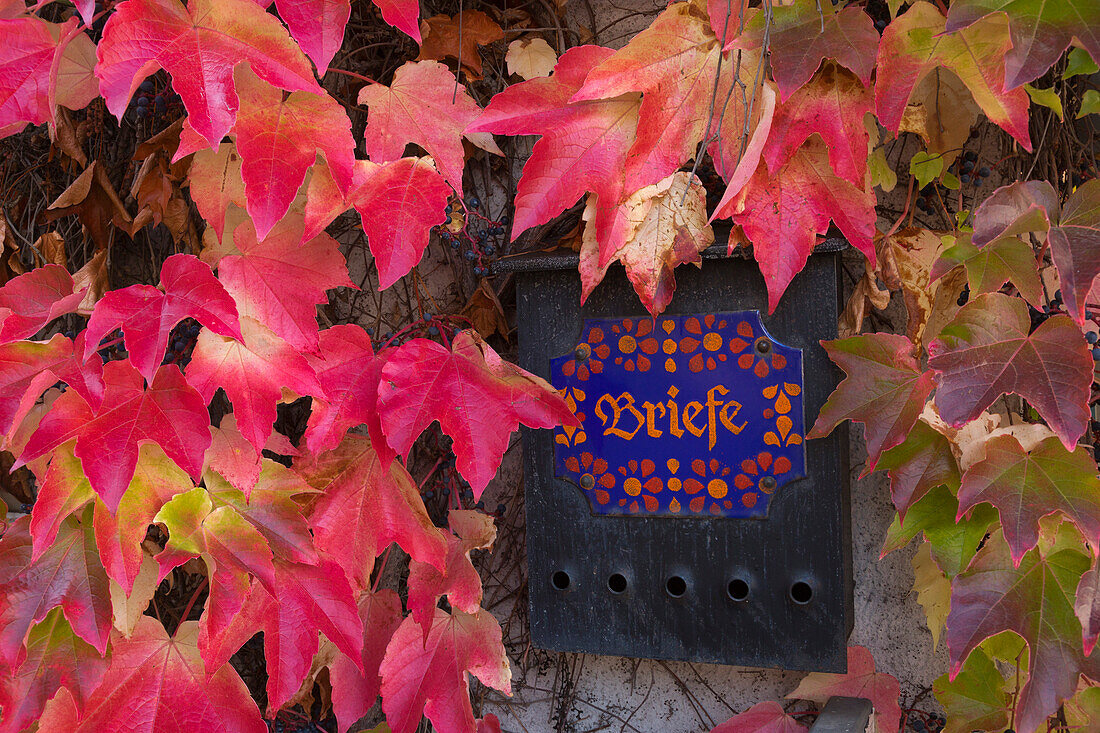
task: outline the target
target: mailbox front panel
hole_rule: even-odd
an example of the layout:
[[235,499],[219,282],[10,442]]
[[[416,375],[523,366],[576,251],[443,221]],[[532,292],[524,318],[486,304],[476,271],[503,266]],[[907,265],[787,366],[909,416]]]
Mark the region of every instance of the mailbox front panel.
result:
[[845,672],[852,603],[846,429],[813,441],[803,437],[840,376],[817,342],[837,337],[840,254],[814,254],[769,317],[765,286],[755,263],[739,258],[705,259],[702,269],[677,268],[677,292],[663,316],[650,320],[620,268],[613,268],[582,308],[575,258],[544,258],[516,269],[521,365],[560,387],[585,420],[580,428],[525,432],[525,470],[531,635],[535,646],[555,650],[804,670]]

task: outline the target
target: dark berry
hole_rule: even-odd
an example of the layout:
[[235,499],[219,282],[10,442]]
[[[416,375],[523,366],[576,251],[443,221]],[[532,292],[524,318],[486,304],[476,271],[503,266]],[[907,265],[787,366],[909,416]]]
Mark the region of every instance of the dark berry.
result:
[[1100,346],[1094,346],[1092,350],[1092,356],[1094,361],[1100,361]]
[[1097,333],[1091,331],[1086,334],[1086,340],[1090,345],[1095,345],[1100,338]]
[[975,165],[973,161],[965,161],[960,168],[963,173],[969,173],[974,169]]
[[153,105],[154,111],[157,115],[161,115],[166,111],[167,105],[165,100],[163,96],[158,95],[154,97]]
[[135,101],[136,107],[141,108],[146,108],[149,104],[149,98],[144,96],[139,96]]
[[969,175],[965,173],[960,176],[960,182],[964,184],[968,184],[970,182],[971,178]]
[[471,196],[467,201],[467,205],[472,209],[478,209],[481,204],[480,200],[475,196]]
[[489,245],[489,246],[484,247],[484,253],[491,256],[495,253],[495,249],[493,246]]
[[980,176],[983,178],[987,178],[991,175],[991,171],[989,167],[984,166],[979,169],[978,174]]
[[154,85],[152,81],[148,79],[146,79],[139,85],[138,89],[140,92],[149,94],[154,91]]
[[472,261],[477,258],[477,253],[472,250],[467,250],[464,255],[467,260]]
[[966,285],[958,297],[957,303],[960,307],[966,305],[969,299],[970,293],[968,284]]
[[439,335],[439,331],[438,327],[434,326],[429,327],[428,331],[429,335],[433,336],[437,336]]

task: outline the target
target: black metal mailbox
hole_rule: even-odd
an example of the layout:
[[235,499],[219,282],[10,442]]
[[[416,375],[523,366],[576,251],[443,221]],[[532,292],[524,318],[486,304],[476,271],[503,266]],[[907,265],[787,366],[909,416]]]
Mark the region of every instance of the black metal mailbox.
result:
[[724,243],[705,252],[703,268],[677,268],[677,291],[666,312],[654,320],[645,312],[620,267],[613,267],[582,308],[576,255],[528,255],[497,263],[517,277],[520,364],[560,388],[583,421],[581,428],[524,433],[531,635],[535,646],[554,650],[829,672],[846,672],[846,645],[853,621],[847,432],[839,428],[825,439],[802,439],[840,377],[818,342],[835,337],[841,294],[840,240],[820,245],[770,316],[764,283],[755,263],[740,256],[726,257]]

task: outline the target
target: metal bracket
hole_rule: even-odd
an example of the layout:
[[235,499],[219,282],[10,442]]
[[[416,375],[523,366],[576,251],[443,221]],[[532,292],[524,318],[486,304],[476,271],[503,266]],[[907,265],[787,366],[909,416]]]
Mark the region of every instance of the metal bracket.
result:
[[810,733],[866,733],[873,710],[871,701],[863,698],[841,697],[831,697],[810,729]]

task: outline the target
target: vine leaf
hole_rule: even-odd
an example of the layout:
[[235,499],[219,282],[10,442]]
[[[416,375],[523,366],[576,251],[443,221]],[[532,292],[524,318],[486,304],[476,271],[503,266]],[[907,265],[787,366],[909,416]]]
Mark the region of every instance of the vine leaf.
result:
[[876,468],[889,471],[891,496],[899,516],[903,520],[908,509],[936,486],[945,485],[957,492],[961,478],[958,464],[952,452],[949,440],[922,420],[917,420],[903,442],[883,452]]
[[1004,688],[1005,681],[992,659],[979,647],[969,655],[960,672],[952,679],[949,674],[942,675],[932,683],[936,698],[943,706],[948,718],[944,733],[969,733],[973,730],[1002,730],[1009,725],[1010,700]]
[[230,204],[234,204],[243,210],[247,204],[243,180],[241,158],[232,142],[219,144],[217,150],[203,149],[195,153],[188,174],[190,195],[199,212],[216,235],[219,241],[223,238],[226,216]]
[[0,729],[6,733],[15,733],[26,728],[39,719],[48,700],[63,686],[74,698],[78,706],[83,706],[88,695],[100,684],[108,664],[96,649],[75,634],[59,608],[55,608],[29,632],[26,647],[26,658],[10,675],[6,674],[0,681],[0,706],[5,711]]
[[580,89],[590,71],[615,52],[610,49],[588,45],[570,48],[559,59],[551,76],[515,84],[494,96],[480,117],[468,130],[511,135],[542,135],[533,147],[517,187],[512,239],[534,226],[546,223],[574,204],[588,191],[603,203],[593,220],[597,236],[602,242],[610,230],[617,206],[623,197],[624,180],[617,172],[625,169],[630,149],[636,137],[640,99],[636,92],[610,98],[570,103],[570,98]]
[[[153,443],[141,445],[133,478],[116,511],[112,513],[102,502],[96,502],[93,522],[97,547],[109,578],[118,584],[127,595],[131,594],[146,554],[142,547],[148,528],[161,508],[174,497],[193,489],[195,483]],[[79,467],[70,463],[66,451],[57,451],[51,469],[62,459],[69,487],[75,487],[82,478]]]
[[[349,0],[275,0],[279,15],[287,25],[291,34],[302,49],[316,65],[318,76],[324,76],[332,59],[343,43],[346,24],[350,16],[351,8]],[[269,7],[272,0],[256,0],[261,7]]]
[[763,155],[770,171],[779,171],[801,145],[815,132],[826,142],[830,163],[837,176],[858,187],[862,187],[867,168],[869,134],[864,123],[865,114],[874,111],[874,94],[850,72],[832,63],[826,62],[820,71],[807,83],[801,86],[784,102],[778,106],[772,124],[772,133],[765,144]]
[[388,644],[402,622],[403,612],[400,598],[393,589],[383,588],[375,592],[365,591],[360,594],[358,602],[359,615],[363,623],[363,649],[361,657],[361,665],[337,650],[336,656],[329,665],[329,670],[332,687],[332,705],[342,732],[368,713],[373,706],[380,691],[381,679],[379,671]]
[[463,133],[481,114],[480,108],[462,86],[455,96],[456,79],[446,66],[436,61],[408,62],[397,70],[389,87],[379,84],[365,86],[359,92],[358,103],[368,105],[368,119],[364,134],[367,154],[373,162],[381,164],[401,159],[407,143],[415,143],[425,149],[434,159],[440,173],[461,195],[464,156],[462,138],[491,153],[504,155],[488,133]]
[[[188,125],[214,149],[232,128],[238,104],[233,81],[233,67],[246,61],[263,80],[289,91],[320,91],[310,64],[279,21],[251,0],[193,0],[186,7],[178,0],[126,0],[116,6],[105,27],[97,53],[96,74],[108,109],[121,120],[131,97],[145,77],[163,67],[172,77],[173,87],[186,107]],[[181,144],[180,156],[188,145]]]
[[1098,570],[1095,564],[1082,576],[1077,588],[1075,598],[1075,613],[1082,627],[1083,650],[1086,656],[1091,655],[1100,636],[1100,583],[1098,583]]
[[275,561],[275,588],[269,593],[260,583],[253,583],[249,596],[225,636],[233,641],[226,641],[214,656],[212,647],[204,648],[204,659],[208,665],[221,664],[257,631],[263,631],[267,671],[268,717],[273,717],[280,707],[298,691],[319,648],[319,632],[324,634],[342,652],[353,660],[361,658],[364,632],[352,589],[339,565],[324,557],[317,565],[304,565]]
[[[790,5],[773,8],[770,31],[770,43],[773,75],[784,101],[798,89],[807,83],[826,59],[834,59],[841,65],[854,72],[864,85],[869,85],[872,71],[875,67],[875,53],[879,43],[879,35],[870,16],[855,5],[837,10],[833,6],[801,0]],[[742,38],[734,41],[733,45],[740,46],[750,39],[758,43],[763,31],[764,13],[757,13],[747,24]]]
[[914,573],[913,591],[917,594],[917,600],[924,610],[927,620],[927,625],[932,636],[934,649],[938,647],[940,636],[944,629],[946,618],[950,608],[951,581],[938,565],[932,554],[932,548],[930,540],[920,545],[911,562]]
[[377,399],[382,367],[387,359],[384,354],[375,355],[370,335],[361,327],[351,324],[341,324],[320,332],[319,356],[307,354],[306,358],[314,370],[325,394],[325,399],[315,399],[303,439],[307,449],[315,455],[337,447],[351,426],[366,424],[373,448],[383,468],[392,460],[395,454],[386,442],[378,412]]
[[1029,244],[1014,236],[1000,237],[980,248],[975,247],[969,235],[960,235],[954,244],[943,252],[931,270],[931,279],[936,280],[946,275],[958,265],[963,265],[966,270],[968,286],[972,297],[999,290],[1007,282],[1011,281],[1029,304],[1038,309],[1042,309],[1042,289],[1034,252]]
[[497,470],[507,447],[510,434],[522,423],[531,427],[550,427],[562,424],[577,424],[577,420],[558,393],[545,381],[504,360],[474,332],[466,330],[454,337],[451,349],[424,338],[412,339],[398,348],[383,367],[378,399],[382,425],[389,443],[399,454],[406,455],[417,437],[434,421],[438,421],[442,430],[453,439],[457,470],[469,482],[476,500]]
[[378,289],[384,290],[409,272],[420,260],[430,238],[430,228],[446,219],[445,207],[452,190],[427,158],[402,158],[379,166],[369,161],[357,161],[352,186],[345,198],[325,166],[317,166],[310,180],[305,211],[305,238],[317,236],[337,216],[351,206],[359,212],[378,274]]
[[478,80],[482,79],[482,62],[478,47],[490,45],[504,38],[504,30],[489,15],[477,9],[466,9],[453,16],[442,14],[435,15],[423,21],[423,39],[417,61],[428,59],[438,60],[453,59],[461,62],[461,69],[469,80]]
[[1084,661],[1081,644],[1081,627],[1074,613],[1074,593],[1082,574],[1090,566],[1090,559],[1068,543],[1057,541],[1048,549],[1040,548],[1029,550],[1018,564],[1013,561],[1009,546],[1000,533],[994,533],[964,572],[953,583],[950,613],[947,620],[947,639],[952,678],[958,674],[963,662],[976,646],[985,639],[1004,630],[1014,631],[1026,641],[1029,649],[1028,678],[1019,695],[1015,720],[1020,730],[1033,730],[1056,710],[1061,701],[1072,696]]
[[70,517],[63,522],[52,545],[37,558],[27,564],[0,587],[0,662],[10,668],[19,664],[25,655],[23,644],[32,625],[46,618],[51,609],[60,606],[71,624],[74,633],[96,649],[102,657],[105,652],[110,630],[112,613],[107,578],[95,549],[91,517],[91,508],[85,510],[81,519]]
[[342,106],[329,94],[297,91],[285,97],[281,90],[262,80],[245,65],[234,70],[234,80],[240,104],[234,128],[246,195],[246,209],[254,224],[258,239],[264,239],[275,225],[288,211],[319,151],[323,153],[329,170],[340,189],[345,192],[352,183],[355,143],[351,135],[350,122]]
[[47,264],[10,280],[0,288],[0,344],[7,343],[32,336],[37,333],[49,322],[65,314],[75,312],[84,297],[84,289],[76,291],[72,277],[63,266],[55,264]]
[[1094,281],[1100,272],[1100,182],[1088,181],[1076,189],[1063,206],[1059,205],[1058,195],[1050,184],[1044,181],[1016,182],[998,189],[975,210],[974,244],[980,247],[991,246],[1007,238],[1033,232],[1048,235],[1053,260],[1058,270],[1059,280],[1067,311],[1079,324],[1084,324],[1086,299]]
[[1038,0],[963,0],[950,6],[947,25],[949,31],[970,26],[992,13],[1007,15],[1013,47],[1005,54],[1006,88],[1012,89],[1041,76],[1057,61],[1073,40],[1078,41],[1094,61],[1100,62],[1100,7],[1089,0],[1060,0],[1057,4]]
[[469,614],[476,613],[482,601],[482,581],[470,558],[470,552],[476,549],[490,549],[497,535],[492,517],[478,511],[451,509],[448,515],[448,522],[451,532],[447,537],[446,561],[435,567],[415,560],[410,563],[408,582],[408,607],[413,617],[423,628],[426,636],[430,628],[434,612],[441,597],[446,595],[451,606]]
[[1015,564],[1019,564],[1025,552],[1035,546],[1039,539],[1039,519],[1059,511],[1077,525],[1089,542],[1096,544],[1100,539],[1100,482],[1093,457],[1084,446],[1070,452],[1054,437],[1047,438],[1027,452],[1013,436],[1005,435],[992,437],[985,445],[985,459],[971,466],[964,475],[958,495],[960,516],[979,502],[989,502],[999,510],[1002,528]]
[[[570,100],[576,102],[609,99],[636,92],[643,93],[636,137],[625,163],[625,192],[632,192],[664,180],[697,154],[696,146],[709,133],[717,135],[721,130],[725,145],[711,150],[712,157],[725,163],[738,160],[745,121],[744,104],[719,104],[731,94],[738,95],[735,85],[742,81],[754,97],[757,91],[756,72],[760,62],[758,52],[743,52],[738,78],[731,72],[716,77],[717,68],[723,56],[719,41],[712,31],[703,0],[670,4],[656,19],[623,47],[596,65]],[[737,68],[727,57],[722,63],[724,70]],[[723,165],[723,175],[733,175],[733,166]],[[615,205],[620,202],[606,199],[602,205]],[[754,159],[747,162],[749,171],[756,167]],[[712,97],[719,102],[710,104]]]
[[778,702],[769,700],[764,702],[758,703],[743,712],[732,717],[728,720],[712,729],[711,733],[799,733],[807,729],[794,718],[787,714]]
[[[610,262],[619,261],[625,266],[627,276],[646,309],[655,316],[663,312],[672,298],[675,288],[674,268],[683,263],[701,264],[700,253],[714,242],[714,233],[707,221],[706,192],[698,178],[680,170],[660,182],[636,191],[618,208],[611,234],[603,240],[598,239],[598,228],[585,226],[581,250],[599,255],[581,258],[580,268],[584,299],[602,279]],[[590,196],[584,214],[586,222],[598,218],[600,205],[598,197]],[[611,259],[602,267],[595,264],[606,252],[613,252]]]
[[393,733],[412,733],[424,714],[439,730],[473,731],[475,723],[469,697],[468,673],[473,673],[483,684],[511,695],[511,672],[501,638],[500,625],[486,610],[469,615],[457,609],[450,613],[436,608],[426,639],[419,625],[411,616],[406,618],[391,639],[381,666],[383,710]]
[[384,20],[388,23],[409,36],[420,45],[422,41],[419,19],[419,0],[373,0],[374,4],[379,10]]
[[263,536],[230,506],[215,507],[205,488],[196,488],[173,498],[163,506],[154,518],[154,522],[165,526],[169,534],[165,548],[154,557],[160,567],[158,582],[163,580],[172,569],[195,557],[201,557],[207,568],[209,593],[204,610],[205,623],[211,634],[222,633],[241,609],[251,586],[250,574],[274,592],[276,583],[271,549]]
[[171,365],[159,367],[147,389],[140,374],[124,360],[105,364],[103,372],[105,387],[102,407],[94,411],[75,390],[67,391],[58,398],[32,435],[21,457],[25,463],[76,437],[75,451],[93,488],[111,511],[115,511],[133,476],[139,453],[139,442],[146,441],[157,443],[171,459],[193,477],[200,476],[203,454],[210,443],[209,418],[205,402],[185,381],[177,366]]
[[[0,59],[0,114],[0,138],[20,131],[28,124],[38,125],[47,122],[53,122],[55,103],[61,102],[78,109],[89,103],[96,94],[88,94],[81,86],[79,79],[74,79],[77,85],[69,89],[58,86],[60,79],[57,72],[61,66],[94,45],[86,35],[74,32],[79,22],[74,18],[61,25],[52,24],[35,17],[16,17],[0,20],[0,40],[3,44],[4,52]],[[64,97],[67,90],[69,98]]]
[[936,404],[943,419],[955,428],[975,418],[1003,394],[1016,393],[1033,405],[1071,451],[1084,432],[1089,420],[1087,406],[1094,365],[1086,344],[1071,319],[1063,315],[1052,316],[1029,335],[1030,320],[1023,300],[992,292],[971,300],[928,346],[929,365],[936,373],[937,387]]
[[848,670],[847,674],[812,673],[804,677],[795,691],[787,695],[787,699],[805,699],[823,706],[831,696],[859,697],[869,699],[874,705],[874,725],[876,733],[891,733],[898,729],[902,713],[898,700],[900,693],[900,686],[896,678],[888,674],[876,671],[873,657],[865,647],[851,645],[848,649]]
[[161,288],[139,284],[108,292],[96,305],[89,321],[85,337],[84,358],[88,359],[106,335],[121,327],[130,362],[150,382],[162,361],[172,329],[186,318],[193,317],[209,329],[225,337],[242,339],[237,310],[233,299],[207,265],[192,255],[180,254],[168,257],[162,266],[160,280]]
[[966,568],[985,536],[997,521],[996,511],[988,504],[981,504],[974,508],[969,516],[956,522],[958,501],[947,487],[941,485],[935,487],[913,504],[903,520],[897,517],[889,527],[882,551],[883,556],[906,545],[921,532],[930,544],[930,551],[937,565],[952,579]]
[[921,412],[933,386],[931,372],[922,371],[912,352],[912,343],[907,337],[891,334],[868,334],[840,340],[821,342],[831,359],[843,369],[846,376],[822,408],[815,424],[807,437],[819,438],[829,434],[845,418],[864,423],[868,454],[866,473],[873,469],[883,451],[899,445],[909,433]]
[[913,91],[923,77],[941,67],[951,70],[966,86],[986,116],[1011,135],[1028,151],[1032,150],[1028,125],[1029,98],[1022,88],[1004,91],[1004,58],[1010,47],[1007,22],[1003,15],[993,16],[968,28],[946,34],[946,19],[935,6],[923,0],[914,4],[886,28],[878,48],[876,102],[879,119],[888,130],[897,131]]
[[773,311],[790,282],[804,266],[817,241],[816,235],[826,233],[832,219],[852,244],[864,254],[873,266],[876,260],[873,238],[875,232],[874,195],[869,189],[857,187],[837,176],[830,163],[827,147],[819,136],[813,135],[795,153],[780,171],[770,173],[766,165],[759,166],[751,179],[739,195],[717,211],[715,217],[729,217],[742,228],[754,245],[754,252],[768,287],[769,312]]
[[[233,230],[232,246],[225,240],[202,249],[202,260],[217,268],[220,281],[236,303],[239,314],[262,324],[297,350],[316,353],[318,346],[317,304],[328,303],[327,290],[338,287],[356,288],[349,278],[345,260],[336,241],[323,231],[303,243],[304,220],[298,213],[283,217],[262,241],[252,221],[246,219]],[[235,336],[220,332],[220,336]]]
[[297,499],[316,492],[299,475],[278,462],[264,458],[258,480],[248,493],[240,492],[218,474],[211,471],[204,472],[204,482],[215,505],[231,507],[254,526],[266,538],[276,557],[293,562],[316,565],[318,558],[308,526]]
[[197,647],[198,622],[184,621],[170,639],[158,620],[143,615],[130,639],[117,635],[113,636],[111,664],[101,685],[90,697],[76,733],[124,729],[138,733],[188,733],[199,728],[222,730],[232,733],[263,733],[268,729],[244,683],[232,667],[226,663],[212,672],[203,666]]
[[[233,486],[248,497],[259,479],[262,468],[262,455],[244,438],[237,426],[235,416],[231,412],[223,417],[219,426],[211,428],[212,443],[205,455],[204,472],[208,469],[215,471]],[[279,455],[297,456],[298,452],[285,436],[273,431],[263,449]]]
[[315,506],[310,520],[317,548],[330,554],[358,587],[368,587],[374,558],[394,541],[417,560],[442,570],[447,549],[442,532],[434,526],[426,511],[417,486],[403,465],[396,461],[382,462],[367,438],[348,434],[335,450],[298,461],[294,468],[309,484],[322,493]]
[[200,332],[187,372],[187,381],[207,404],[219,388],[223,388],[233,405],[240,431],[258,452],[262,450],[270,435],[276,416],[276,403],[281,399],[283,387],[289,388],[299,395],[324,396],[315,375],[301,354],[263,325],[245,316],[241,321],[243,341],[222,337],[206,329]]
[[61,334],[56,334],[47,342],[19,341],[0,345],[0,433],[9,433],[13,428],[17,428],[43,392],[58,381],[63,381],[76,392],[90,405],[99,407],[103,398],[102,361],[96,353],[85,362],[81,357],[84,333],[80,333],[75,344]]

